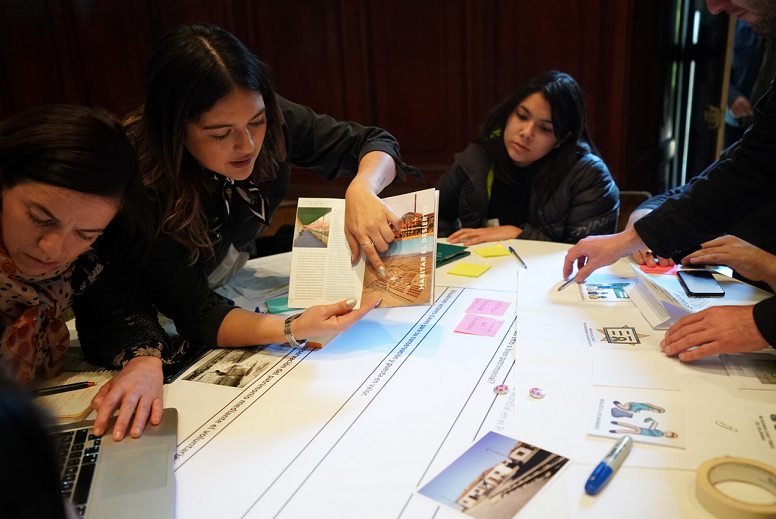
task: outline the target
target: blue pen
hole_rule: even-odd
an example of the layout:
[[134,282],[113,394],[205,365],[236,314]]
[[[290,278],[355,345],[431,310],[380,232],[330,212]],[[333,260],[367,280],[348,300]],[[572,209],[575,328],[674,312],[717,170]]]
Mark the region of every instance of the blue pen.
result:
[[585,485],[585,492],[590,495],[596,495],[606,484],[614,473],[619,467],[627,456],[631,448],[633,442],[630,436],[625,435],[617,441],[617,442],[600,464],[593,471]]
[[525,269],[527,269],[527,266],[520,256],[519,256],[515,250],[515,249],[510,246],[508,247],[509,251],[518,259]]

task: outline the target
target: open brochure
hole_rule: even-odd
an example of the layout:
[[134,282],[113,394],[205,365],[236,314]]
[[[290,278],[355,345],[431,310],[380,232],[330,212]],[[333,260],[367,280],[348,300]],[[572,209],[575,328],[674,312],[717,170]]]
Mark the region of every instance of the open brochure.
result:
[[712,306],[733,305],[750,305],[772,296],[770,293],[745,283],[733,279],[727,276],[715,274],[715,278],[723,288],[725,293],[724,297],[688,297],[681,286],[676,275],[649,275],[644,273],[636,265],[630,264],[639,282],[632,286],[626,287],[625,290],[652,327],[656,329],[667,329],[681,317],[703,310]]
[[401,227],[395,231],[395,237],[388,250],[380,254],[388,275],[382,276],[362,255],[354,266],[351,262],[350,249],[344,233],[345,199],[299,198],[292,254],[288,307],[293,308],[306,308],[314,305],[334,303],[349,298],[357,298],[357,309],[363,297],[368,297],[375,293],[381,297],[380,307],[391,307],[434,304],[435,241],[436,243],[438,195],[434,188],[382,199],[401,218]]
[[714,301],[709,298],[693,298],[692,300],[682,293],[664,286],[649,275],[644,273],[635,264],[630,265],[639,282],[633,286],[626,288],[627,293],[650,324],[655,329],[667,329],[682,317],[702,310],[712,305]]

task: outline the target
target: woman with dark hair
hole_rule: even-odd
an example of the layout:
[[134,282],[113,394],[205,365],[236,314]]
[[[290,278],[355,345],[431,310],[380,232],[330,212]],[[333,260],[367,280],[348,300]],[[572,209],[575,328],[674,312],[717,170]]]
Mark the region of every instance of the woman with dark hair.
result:
[[[138,173],[134,150],[119,119],[103,109],[54,104],[33,109],[0,122],[0,321],[0,372],[24,385],[40,371],[49,379],[63,372],[62,356],[69,344],[69,333],[62,314],[72,305],[80,321],[97,321],[110,330],[109,342],[82,341],[84,352],[91,360],[99,358],[106,343],[124,349],[122,360],[114,367],[128,367],[109,383],[115,386],[154,386],[144,374],[148,365],[162,364],[156,356],[173,356],[166,336],[156,320],[156,314],[134,298],[131,286],[138,281],[139,266],[149,254],[152,224],[148,214],[145,191]],[[104,312],[100,302],[108,292],[122,289],[121,311],[114,314]],[[158,424],[162,413],[160,380],[152,421]],[[144,424],[152,406],[153,398],[137,414]],[[118,394],[115,403],[121,403],[125,394]]]
[[[194,23],[177,27],[162,39],[148,64],[146,102],[125,123],[137,149],[144,181],[156,200],[159,222],[157,242],[142,283],[156,308],[174,321],[178,332],[188,340],[213,346],[243,346],[285,341],[283,319],[240,309],[211,291],[234,275],[246,262],[288,189],[291,166],[312,169],[329,180],[343,173],[355,176],[346,193],[348,211],[346,229],[354,258],[360,254],[359,244],[379,270],[377,251],[386,249],[400,221],[375,195],[398,174],[421,174],[401,161],[396,140],[384,130],[337,121],[277,96],[268,68],[231,34],[212,24]],[[351,309],[344,302],[326,310],[311,309],[301,314],[291,328],[296,340],[335,331],[322,324]]]
[[438,181],[436,187],[440,190],[439,223],[440,236],[448,236],[448,242],[467,245],[515,238],[573,243],[591,234],[615,233],[619,208],[619,191],[588,136],[583,95],[572,76],[552,70],[538,75],[520,87],[488,116],[477,138],[461,153],[454,155],[455,163]]
[[[141,276],[141,289],[156,309],[173,320],[178,333],[185,341],[179,347],[184,351],[190,343],[229,347],[288,342],[295,346],[308,337],[343,333],[379,302],[375,298],[363,302],[360,309],[352,310],[355,300],[313,307],[289,319],[241,309],[211,289],[224,283],[242,267],[256,247],[256,238],[265,230],[289,187],[291,166],[312,169],[328,180],[344,173],[354,177],[347,191],[346,233],[354,259],[363,252],[377,270],[384,269],[376,251],[385,251],[401,221],[376,195],[399,174],[403,179],[406,172],[422,179],[420,172],[402,163],[397,141],[384,130],[335,120],[277,96],[268,68],[231,34],[211,24],[195,23],[179,26],[162,39],[147,66],[146,103],[127,118],[125,125],[138,155],[141,172],[152,198],[158,220],[155,248]],[[90,341],[109,340],[110,329],[90,326]],[[94,431],[99,435],[110,414],[99,412]],[[122,352],[104,348],[107,363]],[[150,374],[161,382],[161,365]],[[142,387],[132,392],[145,398]]]

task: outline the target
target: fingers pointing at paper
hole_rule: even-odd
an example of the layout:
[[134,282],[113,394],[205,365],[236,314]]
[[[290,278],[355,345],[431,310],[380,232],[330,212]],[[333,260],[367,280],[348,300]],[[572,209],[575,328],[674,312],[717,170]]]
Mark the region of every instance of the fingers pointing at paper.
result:
[[362,300],[360,308],[356,310],[351,310],[355,304],[355,299],[341,301],[337,303],[326,305],[319,305],[310,307],[291,323],[291,333],[298,338],[306,338],[344,333],[354,324],[360,320],[382,300],[375,295],[365,300]]
[[396,163],[390,155],[379,150],[365,154],[361,160],[357,174],[347,189],[345,197],[345,234],[351,250],[351,259],[355,263],[362,252],[376,270],[385,276],[384,264],[377,253],[387,251],[389,245],[394,239],[394,229],[399,229],[401,223],[399,218],[377,195],[394,179],[396,171]]
[[710,308],[682,318],[669,328],[660,346],[667,355],[678,355],[681,361],[690,361],[716,354],[756,351],[770,347],[756,326],[753,315],[753,306],[722,306]]
[[564,261],[563,274],[564,279],[569,277],[573,271],[575,261],[579,269],[575,277],[576,282],[580,283],[586,279],[597,269],[612,264],[620,258],[628,255],[635,251],[647,247],[633,228],[614,235],[596,236],[590,236],[580,241],[568,251]]

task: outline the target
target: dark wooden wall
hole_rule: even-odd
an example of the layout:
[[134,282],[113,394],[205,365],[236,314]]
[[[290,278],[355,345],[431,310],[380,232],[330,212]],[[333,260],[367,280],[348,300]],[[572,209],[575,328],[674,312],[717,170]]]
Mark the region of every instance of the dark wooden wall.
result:
[[[451,164],[452,154],[465,148],[485,114],[520,83],[542,70],[557,69],[574,75],[587,95],[589,121],[594,139],[621,189],[654,189],[658,159],[658,114],[662,109],[664,67],[662,52],[668,31],[665,0],[397,0],[0,0],[0,117],[43,103],[64,102],[101,105],[122,115],[142,101],[144,66],[157,41],[176,24],[192,21],[207,21],[225,27],[274,68],[279,93],[319,112],[385,128],[398,138],[406,161],[421,168],[431,183]],[[322,186],[314,174],[304,173],[295,176],[294,194],[306,196],[336,195],[342,191],[341,184]]]

